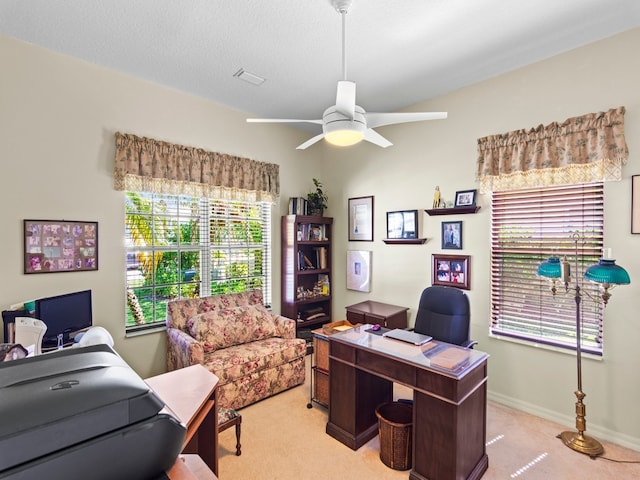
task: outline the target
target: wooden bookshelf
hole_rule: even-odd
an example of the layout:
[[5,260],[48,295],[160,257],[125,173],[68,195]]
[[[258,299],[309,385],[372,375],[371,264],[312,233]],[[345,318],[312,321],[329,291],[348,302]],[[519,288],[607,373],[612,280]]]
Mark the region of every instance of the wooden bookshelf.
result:
[[[332,225],[334,218],[303,215],[287,215],[282,217],[282,230],[281,234],[282,250],[282,272],[281,309],[284,316],[296,320],[298,336],[310,335],[310,329],[331,321],[332,300],[331,293],[332,274],[331,253]],[[324,278],[328,279],[328,291],[322,288],[318,291],[317,284]]]

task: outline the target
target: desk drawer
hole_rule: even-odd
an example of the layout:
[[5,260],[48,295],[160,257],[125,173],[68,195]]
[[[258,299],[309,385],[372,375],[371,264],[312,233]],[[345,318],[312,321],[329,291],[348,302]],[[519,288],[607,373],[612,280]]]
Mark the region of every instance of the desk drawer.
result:
[[363,313],[351,311],[347,310],[346,316],[348,321],[353,324],[362,323],[367,323],[366,321],[365,314]]
[[330,341],[329,346],[330,356],[340,359],[353,365],[355,364],[356,352],[354,348],[350,346],[342,344],[338,342]]
[[416,382],[416,369],[410,365],[372,353],[362,350],[357,350],[357,356],[356,365],[373,373],[392,378],[396,381],[404,384],[408,386],[415,386]]

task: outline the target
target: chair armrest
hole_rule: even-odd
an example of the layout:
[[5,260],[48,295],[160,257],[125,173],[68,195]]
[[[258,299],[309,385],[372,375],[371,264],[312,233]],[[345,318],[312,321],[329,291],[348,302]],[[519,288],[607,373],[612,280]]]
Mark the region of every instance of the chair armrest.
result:
[[287,339],[292,339],[296,337],[296,324],[295,320],[279,315],[274,315],[274,319],[276,326],[277,332],[276,336]]
[[204,363],[204,350],[202,345],[195,339],[185,332],[175,328],[167,327],[166,333],[167,335],[167,370],[170,371],[186,367],[192,365]]

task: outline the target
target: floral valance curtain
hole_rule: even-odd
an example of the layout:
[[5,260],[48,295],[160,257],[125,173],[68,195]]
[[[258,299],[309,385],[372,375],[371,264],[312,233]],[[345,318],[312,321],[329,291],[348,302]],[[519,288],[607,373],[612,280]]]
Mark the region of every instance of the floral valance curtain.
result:
[[116,137],[116,146],[114,172],[114,188],[118,190],[175,194],[232,200],[274,202],[279,195],[279,166],[230,155],[211,152],[196,148],[172,144],[156,140],[117,132]]
[[519,130],[478,139],[477,179],[480,184],[480,192],[500,191],[541,186],[583,183],[598,181],[620,180],[622,167],[629,155],[624,135],[624,106],[604,112],[594,113],[568,119],[560,124],[556,122],[527,131]]

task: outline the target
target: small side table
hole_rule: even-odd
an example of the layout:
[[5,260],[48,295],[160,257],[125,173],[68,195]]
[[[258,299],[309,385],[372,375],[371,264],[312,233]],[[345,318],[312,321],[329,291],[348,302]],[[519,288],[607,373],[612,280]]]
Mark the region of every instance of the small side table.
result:
[[397,328],[405,329],[408,325],[408,307],[397,306],[369,300],[357,304],[346,306],[347,320],[352,323],[357,323],[378,324],[383,327],[392,329]]
[[218,432],[224,431],[234,425],[235,425],[236,442],[236,455],[239,456],[241,455],[241,445],[240,441],[242,417],[233,409],[223,408],[219,408],[218,415]]
[[217,416],[218,406],[217,395],[218,377],[209,371],[203,365],[198,364],[172,371],[145,379],[149,386],[169,408],[187,427],[187,433],[183,448],[182,453],[195,453],[199,455],[211,471],[217,475],[218,471],[218,433]]
[[313,353],[311,365],[311,396],[310,401],[307,405],[307,408],[312,408],[312,402],[315,402],[325,407],[329,408],[329,344],[328,337],[340,331],[345,331],[358,325],[353,324],[346,320],[342,320],[326,324],[322,327],[311,331],[313,335]]

